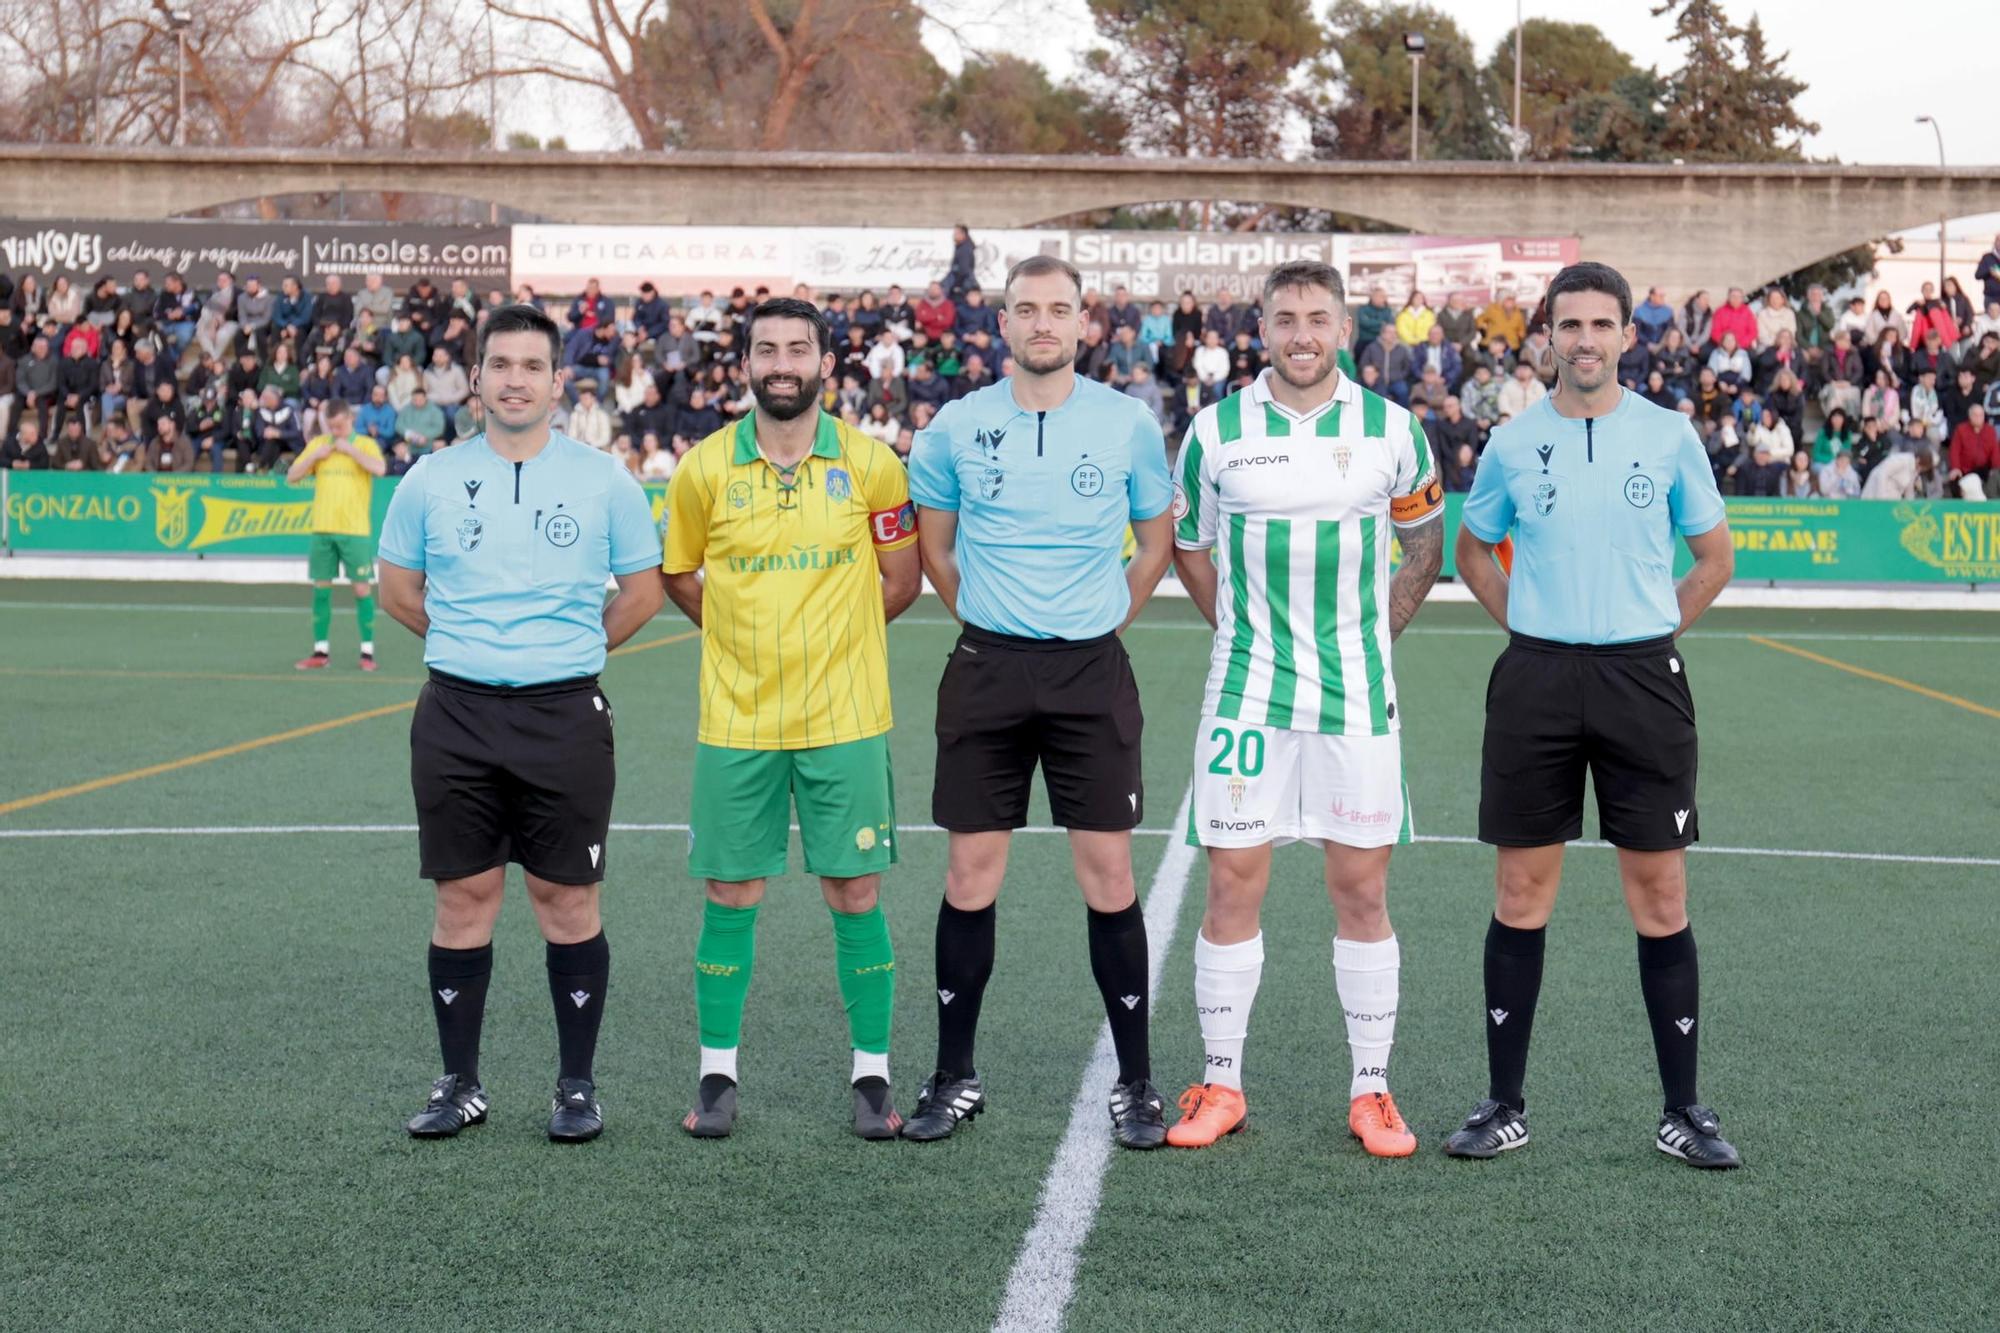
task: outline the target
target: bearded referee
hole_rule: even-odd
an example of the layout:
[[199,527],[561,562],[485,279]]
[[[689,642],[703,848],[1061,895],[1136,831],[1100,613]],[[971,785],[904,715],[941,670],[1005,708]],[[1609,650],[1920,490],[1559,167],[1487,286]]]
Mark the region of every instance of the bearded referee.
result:
[[[938,686],[933,820],[950,832],[946,884],[936,929],[937,1061],[902,1135],[917,1141],[945,1138],[987,1103],[973,1055],[980,1004],[995,958],[995,903],[1005,874],[1011,831],[1025,826],[1033,771],[1040,764],[1055,822],[1069,831],[1074,871],[1087,908],[1088,952],[1116,1050],[1119,1074],[1109,1097],[1114,1140],[1127,1148],[1156,1149],[1165,1139],[1163,1105],[1150,1076],[1148,945],[1132,873],[1131,832],[1143,819],[1140,698],[1120,633],[1147,601],[1171,557],[1171,488],[1160,426],[1136,400],[1075,374],[1074,363],[1085,320],[1078,272],[1054,256],[1022,260],[1008,276],[1000,323],[1016,372],[947,406],[914,443],[910,474],[924,568],[935,590],[964,627]],[[1128,522],[1138,547],[1128,566],[1120,561]]]
[[[408,1131],[421,1139],[448,1137],[487,1118],[489,1100],[477,1075],[479,1040],[507,862],[519,861],[543,936],[560,1063],[547,1135],[558,1142],[593,1140],[604,1127],[591,1069],[608,980],[609,951],[598,913],[615,777],[612,710],[598,680],[608,649],[630,638],[665,603],[658,532],[643,490],[616,459],[551,430],[550,415],[562,385],[560,333],[553,321],[532,306],[511,305],[492,312],[480,330],[473,386],[484,408],[485,433],[420,460],[398,485],[386,516],[379,554],[383,610],[424,639],[430,678],[420,693],[410,729],[422,874],[437,884],[428,980],[444,1070]],[[605,585],[614,576],[619,591],[606,603]]]
[[[1686,849],[1698,835],[1696,720],[1686,661],[1676,644],[1733,575],[1733,550],[1723,504],[1701,443],[1686,419],[1619,387],[1615,367],[1632,319],[1631,289],[1619,272],[1584,262],[1558,273],[1545,297],[1559,377],[1556,392],[1492,434],[1465,509],[1456,547],[1457,569],[1482,605],[1511,635],[1488,683],[1478,836],[1498,848],[1497,902],[1485,943],[1484,980],[1490,1088],[1444,1149],[1456,1157],[1489,1158],[1529,1142],[1523,1083],[1543,964],[1546,928],[1558,892],[1566,843],[1581,837],[1585,773],[1594,782],[1602,836],[1616,848],[1624,898],[1636,929],[1639,973],[1664,1095],[1654,1145],[1693,1167],[1727,1168],[1742,1160],[1696,1091],[1700,1022],[1697,954],[1687,911]],[[1677,585],[1670,576],[1678,534],[1696,561]],[[1494,547],[1511,533],[1515,544],[1511,576],[1495,564]]]

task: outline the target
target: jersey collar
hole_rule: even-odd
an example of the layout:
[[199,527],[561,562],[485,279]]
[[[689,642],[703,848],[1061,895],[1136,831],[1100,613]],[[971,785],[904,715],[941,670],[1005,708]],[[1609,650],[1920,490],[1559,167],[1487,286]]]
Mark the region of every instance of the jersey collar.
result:
[[1292,417],[1303,420],[1315,417],[1333,403],[1356,405],[1360,403],[1362,390],[1358,384],[1336,367],[1333,373],[1338,379],[1336,389],[1328,404],[1309,414],[1298,414],[1277,401],[1271,391],[1269,382],[1276,373],[1274,368],[1266,366],[1244,391],[1253,402],[1270,405]]
[[[821,409],[818,413],[816,435],[809,455],[827,459],[837,459],[840,455],[837,419]],[[755,415],[753,411],[741,420],[735,428],[733,460],[734,465],[748,465],[760,458],[755,431]]]

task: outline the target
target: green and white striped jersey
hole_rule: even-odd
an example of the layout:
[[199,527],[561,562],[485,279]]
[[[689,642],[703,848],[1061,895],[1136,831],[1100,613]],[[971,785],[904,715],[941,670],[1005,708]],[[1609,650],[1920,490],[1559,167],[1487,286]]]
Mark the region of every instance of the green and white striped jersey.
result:
[[1203,713],[1276,728],[1346,735],[1383,735],[1399,730],[1389,628],[1392,528],[1434,521],[1443,507],[1430,446],[1411,413],[1343,376],[1332,399],[1316,412],[1301,417],[1274,401],[1268,368],[1250,387],[1199,412],[1182,446],[1173,505],[1178,547],[1213,550],[1218,573],[1217,622]]

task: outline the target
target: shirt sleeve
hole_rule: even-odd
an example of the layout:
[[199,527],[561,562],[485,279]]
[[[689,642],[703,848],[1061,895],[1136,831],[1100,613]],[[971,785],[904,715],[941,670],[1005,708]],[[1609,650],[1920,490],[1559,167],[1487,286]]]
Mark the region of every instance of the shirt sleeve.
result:
[[902,463],[888,447],[872,441],[868,455],[868,469],[862,480],[862,497],[869,513],[870,538],[877,551],[904,550],[917,540],[918,523],[914,505],[911,501],[908,474]]
[[662,553],[661,537],[652,516],[650,503],[642,486],[623,466],[618,466],[609,497],[611,569],[614,575],[625,576],[660,566]]
[[1513,527],[1516,515],[1515,505],[1507,485],[1506,470],[1494,441],[1490,441],[1474,477],[1474,483],[1461,512],[1461,522],[1474,536],[1490,544],[1498,544]]
[[377,547],[377,557],[401,568],[419,571],[425,570],[426,465],[428,457],[419,460],[396,484],[386,511]]
[[662,536],[663,556],[662,568],[669,575],[699,570],[704,562],[709,523],[713,502],[713,489],[704,472],[705,450],[702,456],[691,454],[683,465],[676,469],[668,485],[665,530]]
[[1208,466],[1208,449],[1201,437],[1198,422],[1190,425],[1179,455],[1179,475],[1175,484],[1172,502],[1175,519],[1175,541],[1177,546],[1191,550],[1212,548],[1216,540],[1218,492]]
[[948,406],[927,428],[915,434],[909,459],[908,490],[917,505],[940,510],[958,511],[961,501],[961,490],[955,468],[950,430],[955,414]]
[[1150,413],[1142,409],[1133,413],[1134,424],[1131,436],[1131,463],[1128,482],[1129,516],[1133,521],[1146,521],[1167,512],[1172,502],[1172,483],[1167,462],[1164,437],[1157,419]]
[[1434,453],[1421,422],[1413,415],[1408,418],[1409,435],[1399,454],[1396,482],[1390,508],[1392,523],[1399,528],[1415,527],[1439,517],[1443,512],[1444,494],[1434,461]]
[[1686,536],[1698,536],[1711,530],[1725,517],[1725,505],[1715,481],[1712,467],[1693,426],[1684,424],[1675,458],[1675,472],[1669,497],[1669,511],[1679,531]]

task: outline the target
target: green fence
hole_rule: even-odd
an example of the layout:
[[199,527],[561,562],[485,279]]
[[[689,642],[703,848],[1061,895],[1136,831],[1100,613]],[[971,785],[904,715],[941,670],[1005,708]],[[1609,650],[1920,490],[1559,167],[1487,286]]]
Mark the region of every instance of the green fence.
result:
[[[103,474],[17,470],[0,474],[5,517],[0,539],[8,551],[95,554],[304,556],[311,488],[287,486],[280,477],[191,474]],[[1777,500],[1730,499],[1727,507],[1738,554],[1736,576],[1741,580],[1900,582],[1919,584],[2000,582],[2000,505],[1953,501]],[[377,529],[396,482],[385,480],[373,488]],[[665,484],[647,484],[656,520],[663,510]],[[1463,496],[1447,496],[1447,520],[1454,534]]]

